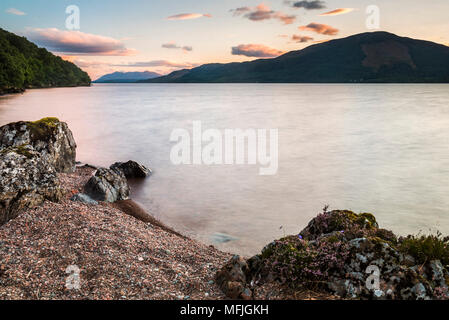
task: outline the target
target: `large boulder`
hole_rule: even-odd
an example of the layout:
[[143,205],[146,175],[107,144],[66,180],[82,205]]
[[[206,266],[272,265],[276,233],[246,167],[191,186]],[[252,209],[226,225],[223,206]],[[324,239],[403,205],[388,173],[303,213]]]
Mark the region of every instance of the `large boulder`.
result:
[[29,145],[22,146],[4,148],[0,150],[0,226],[9,220],[16,217],[21,210],[34,207],[46,200],[57,202],[61,200],[63,193],[61,189],[55,168],[48,162],[46,157],[42,157],[40,153],[36,151]]
[[150,175],[151,174],[151,170],[140,164],[134,161],[130,160],[129,161],[122,163],[124,162],[117,162],[110,166],[110,169],[117,170],[121,170],[127,178],[144,178]]
[[126,178],[123,172],[119,170],[115,170],[104,168],[99,168],[96,172],[94,176],[91,177],[84,187],[84,193],[93,199],[98,201],[113,202],[120,200],[125,200],[129,199],[130,189]]
[[57,172],[70,173],[75,171],[76,144],[72,134],[66,123],[60,121],[56,118],[45,118],[38,121],[32,122],[18,121],[20,122],[11,123],[0,128],[0,150],[10,147],[21,148],[29,146],[43,157],[50,165],[54,167]]

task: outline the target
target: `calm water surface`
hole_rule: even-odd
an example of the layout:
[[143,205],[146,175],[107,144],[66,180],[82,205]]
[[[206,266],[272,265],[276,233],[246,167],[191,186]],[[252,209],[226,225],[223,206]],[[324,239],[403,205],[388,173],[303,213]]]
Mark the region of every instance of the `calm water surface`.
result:
[[[336,85],[268,84],[191,84],[187,85],[161,84],[109,84],[90,87],[30,90],[24,94],[0,97],[0,125],[19,120],[34,120],[49,116],[55,116],[69,123],[78,145],[78,161],[107,167],[114,162],[134,159],[154,169],[154,175],[140,184],[133,183],[132,196],[163,222],[188,235],[224,250],[248,255],[256,253],[267,243],[286,234],[297,233],[327,204],[332,208],[375,213],[381,226],[389,228],[401,234],[434,231],[449,232],[449,85]],[[279,128],[279,171],[275,176],[259,176],[257,166],[242,165],[224,166],[191,165],[177,166],[171,164],[169,156],[173,144],[168,139],[173,128],[192,129],[192,120],[201,120],[204,129],[249,128]],[[235,240],[224,243],[217,243],[218,234],[231,235]]]

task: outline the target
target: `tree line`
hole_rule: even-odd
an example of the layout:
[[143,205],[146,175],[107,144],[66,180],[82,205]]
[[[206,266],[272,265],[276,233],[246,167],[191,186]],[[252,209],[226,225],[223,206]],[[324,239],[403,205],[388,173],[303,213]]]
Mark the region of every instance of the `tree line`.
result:
[[4,93],[19,92],[29,88],[38,88],[68,86],[90,86],[91,80],[87,73],[82,70],[72,63],[52,54],[44,48],[40,48],[25,38],[6,31],[0,28],[0,94]]

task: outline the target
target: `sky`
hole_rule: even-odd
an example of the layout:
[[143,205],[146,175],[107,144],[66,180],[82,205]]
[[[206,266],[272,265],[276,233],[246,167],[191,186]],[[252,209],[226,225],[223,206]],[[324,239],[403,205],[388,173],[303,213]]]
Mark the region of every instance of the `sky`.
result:
[[[222,63],[275,57],[289,51],[302,49],[310,45],[363,32],[386,31],[403,36],[427,40],[449,45],[449,0],[424,1],[420,0],[276,0],[267,1],[254,0],[223,0],[219,1],[193,0],[42,0],[1,0],[0,5],[0,27],[4,29],[26,37],[31,41],[76,64],[89,73],[93,80],[104,74],[117,71],[149,71],[165,74],[177,70],[214,62]],[[69,10],[74,6],[79,9],[79,20],[75,11]],[[378,7],[378,15],[372,10],[372,6]]]

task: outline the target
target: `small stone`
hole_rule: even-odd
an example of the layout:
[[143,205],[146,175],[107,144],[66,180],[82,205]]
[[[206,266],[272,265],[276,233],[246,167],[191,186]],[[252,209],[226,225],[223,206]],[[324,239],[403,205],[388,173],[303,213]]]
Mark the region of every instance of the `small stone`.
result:
[[376,290],[374,291],[374,295],[376,298],[380,298],[384,296],[384,292],[381,290]]
[[252,296],[252,293],[250,289],[246,288],[245,288],[241,294],[241,298],[244,300],[251,300]]
[[79,202],[92,205],[98,205],[98,202],[94,200],[87,195],[83,193],[79,193],[77,194],[76,194],[69,199],[72,201]]

